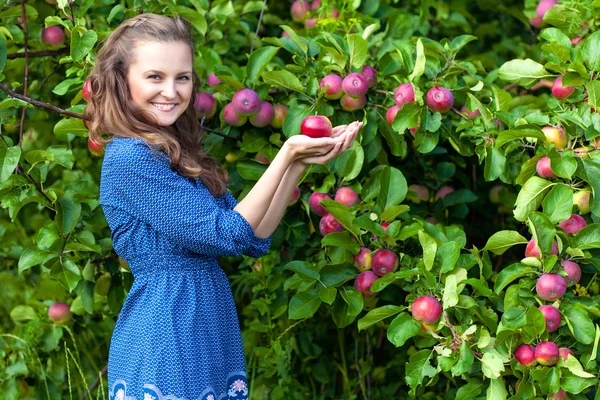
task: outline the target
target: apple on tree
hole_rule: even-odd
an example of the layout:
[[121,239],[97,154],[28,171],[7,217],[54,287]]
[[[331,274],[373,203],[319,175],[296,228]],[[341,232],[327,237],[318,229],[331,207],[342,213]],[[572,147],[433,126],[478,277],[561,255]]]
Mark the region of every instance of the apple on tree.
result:
[[537,362],[535,355],[535,347],[529,344],[520,344],[515,350],[514,355],[516,360],[522,365],[527,367],[536,366]]
[[103,156],[105,151],[105,147],[98,143],[94,141],[90,138],[88,136],[88,149],[93,156],[99,157]]
[[399,263],[398,256],[393,252],[389,250],[385,249],[380,249],[375,251],[372,255],[371,260],[371,268],[373,272],[379,276],[383,276],[391,272],[394,272],[398,267]]
[[361,293],[366,296],[371,296],[375,294],[369,291],[374,281],[378,279],[377,275],[371,271],[362,271],[356,278],[354,284],[355,289]]
[[552,95],[558,99],[563,100],[567,98],[572,94],[576,87],[572,86],[566,86],[568,87],[563,86],[562,82],[563,76],[559,76],[554,82],[552,86]]
[[420,321],[426,324],[433,324],[438,322],[442,314],[443,308],[439,301],[435,298],[431,296],[425,295],[420,297],[415,300],[411,308],[411,312],[413,316],[416,320]]
[[339,75],[335,74],[330,74],[322,78],[320,82],[320,88],[321,90],[327,87],[323,96],[327,99],[334,100],[340,99],[344,94],[342,89],[342,85],[343,79]]
[[224,122],[229,125],[237,127],[244,125],[247,121],[247,117],[240,116],[235,110],[232,103],[228,103],[223,109],[222,113]]
[[326,236],[328,234],[336,232],[342,232],[344,229],[340,222],[336,220],[332,214],[328,213],[321,218],[319,225],[319,229],[322,236]]
[[431,111],[444,113],[450,110],[454,103],[454,97],[449,89],[441,86],[435,86],[429,90],[426,96],[426,100],[427,104]]
[[327,214],[327,210],[323,206],[319,205],[322,200],[331,200],[331,198],[326,194],[314,192],[310,195],[308,203],[310,208],[314,212],[319,216],[323,216]]
[[352,112],[363,109],[366,104],[367,100],[366,96],[355,97],[345,94],[340,101],[341,107],[346,111]]
[[402,108],[403,104],[415,101],[414,93],[414,89],[411,83],[404,83],[399,85],[396,89],[394,93],[394,100],[396,104],[399,108]]
[[310,8],[308,2],[301,0],[297,0],[292,3],[291,9],[291,13],[293,21],[298,22],[304,22]]
[[[525,257],[532,257],[539,258],[541,257],[541,253],[539,248],[534,238],[531,238],[526,247],[525,253]],[[557,243],[554,239],[552,246],[551,255],[557,255],[558,253],[558,248]]]
[[559,349],[557,345],[553,342],[548,341],[546,342],[542,342],[537,345],[535,349],[535,358],[538,363],[545,366],[550,366],[556,364],[560,356]]
[[41,39],[42,43],[47,44],[51,46],[58,46],[64,44],[65,36],[63,30],[58,26],[50,26],[42,29],[41,34]]
[[262,101],[259,106],[258,112],[254,115],[249,118],[251,124],[256,127],[265,127],[269,125],[272,121],[274,117],[274,108],[272,104],[266,101]]
[[376,70],[372,67],[368,65],[364,65],[361,71],[362,75],[366,78],[368,85],[369,88],[373,87],[377,82],[376,75]]
[[560,389],[558,392],[550,397],[550,400],[569,400],[569,398],[566,393],[563,389]]
[[[385,231],[386,231],[390,224],[389,222],[381,222],[380,225],[384,230]],[[373,233],[372,238],[373,240],[377,240],[377,236],[374,234]]]
[[87,78],[82,88],[82,97],[86,102],[90,100],[92,95],[92,89],[91,80]]
[[545,156],[543,156],[543,157],[539,159],[536,165],[536,171],[540,177],[545,178],[557,178],[557,177],[554,173],[551,168],[551,161],[549,157]]
[[299,187],[295,187],[293,192],[291,196],[289,201],[288,206],[290,206],[296,203],[300,197],[301,191]]
[[560,327],[561,319],[561,315],[558,309],[551,305],[543,305],[538,308],[544,316],[546,324],[546,330],[549,332],[553,332]]
[[351,207],[356,204],[360,201],[360,197],[355,191],[348,187],[340,187],[336,192],[334,200],[348,207]]
[[216,99],[209,93],[204,93],[202,92],[195,95],[194,107],[196,110],[198,116],[203,117],[209,118],[215,115],[217,108]]
[[207,85],[210,87],[216,86],[222,82],[214,73],[210,73],[207,78]]
[[568,219],[559,223],[558,226],[564,230],[568,234],[576,234],[587,225],[585,219],[579,215],[573,213]]
[[71,319],[72,314],[70,310],[70,306],[63,302],[54,302],[48,309],[48,315],[51,320],[57,324],[63,324],[67,322]]
[[369,85],[365,76],[360,73],[350,73],[343,79],[342,84],[342,89],[345,94],[349,96],[358,98],[364,96],[367,92],[369,88]]
[[564,278],[557,274],[549,273],[545,273],[537,280],[536,285],[536,292],[541,299],[548,301],[554,301],[561,297],[565,294],[567,286]]
[[448,186],[445,186],[441,188],[436,192],[435,199],[438,200],[442,199],[445,197],[449,194],[455,191],[454,190],[452,187]]
[[354,265],[358,271],[362,272],[371,269],[372,251],[365,247],[360,247],[359,251],[354,257]]
[[425,202],[429,200],[429,189],[423,185],[412,184],[408,186],[407,199],[417,204],[423,201]]
[[565,149],[568,143],[568,139],[565,131],[562,127],[546,126],[542,130],[542,131],[550,143],[554,143],[556,149],[559,150]]
[[567,286],[571,286],[578,283],[581,278],[582,274],[581,269],[578,264],[572,261],[568,260],[564,260],[560,263],[563,266],[563,270],[567,276],[565,279]]
[[257,113],[259,109],[261,101],[258,95],[253,89],[244,88],[239,90],[233,95],[231,103],[233,108],[238,115],[242,117],[248,117],[253,115]]
[[555,5],[558,4],[558,0],[541,0],[538,4],[536,8],[536,13],[539,18],[543,19],[544,16],[549,9]]
[[565,361],[567,361],[569,355],[575,357],[574,353],[570,349],[565,347],[560,347],[559,350],[560,357]]
[[282,128],[284,120],[289,110],[288,106],[283,105],[279,104],[274,106],[274,115],[271,124],[272,127],[277,129]]

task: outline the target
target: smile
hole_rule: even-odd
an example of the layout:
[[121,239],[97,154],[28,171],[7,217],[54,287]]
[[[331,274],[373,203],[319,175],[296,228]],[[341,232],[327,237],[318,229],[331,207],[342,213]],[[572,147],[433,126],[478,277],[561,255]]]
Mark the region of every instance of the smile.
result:
[[151,103],[154,107],[160,110],[165,111],[170,111],[174,109],[176,105],[177,104],[165,104],[155,103]]

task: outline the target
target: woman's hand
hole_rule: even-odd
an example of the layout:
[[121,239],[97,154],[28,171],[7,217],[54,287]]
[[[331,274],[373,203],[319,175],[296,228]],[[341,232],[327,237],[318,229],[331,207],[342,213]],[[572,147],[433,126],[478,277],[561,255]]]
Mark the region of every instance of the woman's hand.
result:
[[335,142],[334,146],[331,150],[324,154],[320,154],[303,157],[296,161],[307,166],[311,164],[324,164],[328,162],[344,152],[351,147],[359,131],[362,126],[362,122],[355,121],[348,125],[343,125],[333,128],[332,138]]
[[295,135],[285,141],[284,146],[286,149],[292,162],[294,162],[302,158],[314,156],[321,156],[327,154],[335,147],[337,140],[329,137],[325,138],[312,138],[305,135]]

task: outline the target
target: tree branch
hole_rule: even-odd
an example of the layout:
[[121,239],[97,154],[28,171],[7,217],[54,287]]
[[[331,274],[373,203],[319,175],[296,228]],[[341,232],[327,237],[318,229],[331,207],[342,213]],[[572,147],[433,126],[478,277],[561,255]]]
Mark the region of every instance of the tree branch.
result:
[[62,109],[54,105],[34,100],[26,96],[20,94],[8,88],[6,85],[0,84],[0,88],[4,91],[10,96],[17,99],[24,101],[38,107],[44,108],[64,115],[76,118],[83,119],[83,115]]
[[259,16],[259,18],[256,31],[252,41],[251,46],[250,54],[252,54],[254,47],[254,42],[259,32],[262,19],[266,7],[267,1],[268,0],[264,0],[263,6]]
[[11,59],[24,58],[28,56],[29,58],[38,57],[52,56],[65,54],[69,54],[69,48],[64,48],[57,50],[47,50],[37,51],[26,53],[24,52],[7,54],[7,59]]

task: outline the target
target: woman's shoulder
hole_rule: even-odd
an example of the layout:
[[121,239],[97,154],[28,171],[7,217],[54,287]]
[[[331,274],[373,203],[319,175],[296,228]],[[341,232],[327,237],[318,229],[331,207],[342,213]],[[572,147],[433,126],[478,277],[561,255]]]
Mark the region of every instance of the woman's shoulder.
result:
[[168,156],[159,150],[159,149],[140,138],[134,137],[129,137],[115,136],[112,141],[108,143],[106,147],[105,158],[125,158],[138,161],[142,158],[146,158],[151,155],[158,161],[168,161]]

